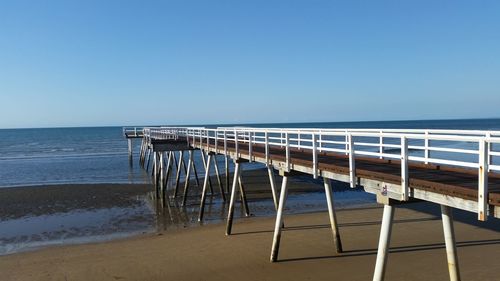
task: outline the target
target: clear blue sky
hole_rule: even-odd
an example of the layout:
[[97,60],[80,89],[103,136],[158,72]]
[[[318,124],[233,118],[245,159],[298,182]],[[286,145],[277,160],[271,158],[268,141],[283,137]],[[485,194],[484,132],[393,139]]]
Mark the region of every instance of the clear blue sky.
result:
[[208,123],[425,119],[500,117],[500,1],[271,1],[142,1],[0,0],[0,127],[29,127]]

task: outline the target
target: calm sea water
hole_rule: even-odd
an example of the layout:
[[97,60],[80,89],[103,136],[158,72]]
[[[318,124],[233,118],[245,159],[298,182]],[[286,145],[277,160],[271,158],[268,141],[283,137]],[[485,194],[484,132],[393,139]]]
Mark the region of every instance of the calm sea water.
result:
[[[136,165],[129,167],[126,140],[122,137],[122,127],[97,127],[93,128],[62,128],[40,129],[14,129],[0,130],[0,187],[31,185],[75,183],[144,183],[149,181],[147,174]],[[262,127],[272,127],[353,128],[416,128],[439,129],[473,129],[500,130],[500,119],[473,119],[468,120],[389,121],[385,122],[354,122],[263,124],[245,124],[249,126]],[[139,149],[139,141],[136,139],[134,150],[137,153]],[[134,161],[138,160],[136,153]]]

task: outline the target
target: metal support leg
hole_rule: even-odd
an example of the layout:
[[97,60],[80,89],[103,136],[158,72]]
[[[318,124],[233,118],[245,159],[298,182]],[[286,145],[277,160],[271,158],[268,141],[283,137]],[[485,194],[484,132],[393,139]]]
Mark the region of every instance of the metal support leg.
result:
[[193,154],[191,150],[189,152],[189,160],[186,174],[186,178],[185,183],[183,196],[182,201],[182,205],[180,206],[185,206],[187,198],[188,191],[190,178],[191,168],[193,165]]
[[158,160],[157,159],[157,152],[154,152],[152,149],[151,152],[153,155],[153,162],[152,166],[153,165],[151,169],[151,176],[154,177],[154,173],[156,172],[154,168],[154,164],[155,166]]
[[[200,185],[197,171],[195,164],[194,160],[192,163],[193,167],[192,166],[194,174],[196,180],[196,184],[199,188]],[[194,151],[193,152],[194,154]]]
[[211,160],[212,155],[210,154],[209,153],[207,163],[206,170],[203,187],[202,195],[201,199],[200,206],[198,221],[200,222],[203,220],[205,203],[206,200],[207,188],[209,177],[211,163],[210,159]]
[[143,150],[144,141],[141,141],[141,143],[139,155],[139,165],[142,166],[142,162]]
[[222,184],[222,180],[220,175],[218,166],[217,159],[216,155],[215,154],[213,158],[214,166],[218,183],[220,190],[221,195],[224,202],[226,201],[226,198],[224,188]]
[[159,175],[159,187],[158,189],[159,197],[164,198],[164,193],[163,195],[164,189],[164,179],[165,173],[164,152],[160,152],[159,155],[160,155],[160,159],[159,166],[160,164],[159,170],[160,168]]
[[179,162],[177,168],[176,182],[175,185],[174,193],[173,197],[176,198],[177,196],[179,185],[181,173],[183,166],[184,155],[183,152],[185,152],[181,150],[179,154]]
[[148,159],[147,161],[146,170],[149,170],[149,168],[151,157],[151,149],[148,148],[147,151],[147,156],[148,154],[147,159]]
[[461,280],[460,276],[456,246],[456,242],[455,238],[453,222],[452,208],[448,206],[441,205],[442,219],[443,226],[444,236],[446,247],[448,266],[450,278],[451,281],[457,281]]
[[[201,151],[201,154],[202,160],[204,167],[205,171],[207,169],[207,165],[208,165],[207,161],[205,157],[205,153],[202,149]],[[210,174],[208,174],[209,175],[208,177],[208,181],[211,195],[212,193],[213,195],[213,189],[210,177]]]
[[144,139],[141,143],[140,160],[140,165],[143,169],[144,167],[145,151],[145,143]]
[[283,216],[283,211],[285,203],[287,197],[288,185],[288,177],[286,174],[283,178],[280,196],[277,213],[276,218],[273,240],[271,255],[270,260],[271,262],[275,262],[277,260],[279,249],[281,236]]
[[241,170],[238,177],[238,180],[240,191],[241,200],[245,214],[246,217],[250,216],[250,213],[247,200],[246,194],[243,182],[242,183]]
[[389,205],[384,206],[383,216],[378,247],[376,263],[373,279],[373,281],[383,281],[384,279],[387,260],[390,241],[393,221],[394,215],[394,207]]
[[133,165],[133,158],[132,143],[132,139],[128,138],[130,139],[127,139],[128,143],[128,148],[129,164],[131,168]]
[[337,254],[338,253],[342,253],[342,245],[340,235],[338,228],[338,226],[336,214],[333,201],[334,201],[333,193],[331,184],[331,180],[328,178],[324,178],[324,182],[325,192],[328,208],[331,227]]
[[229,188],[230,186],[230,182],[229,165],[229,158],[226,154],[225,157],[225,175],[226,185],[228,193],[230,192]]
[[271,188],[273,199],[276,211],[278,208],[278,198],[276,189],[276,185],[275,174],[273,168],[270,166],[267,167]]
[[152,169],[153,177],[153,185],[155,189],[155,192],[156,198],[159,198],[159,194],[158,177],[158,172],[159,170],[157,156],[158,153],[156,151],[153,156],[153,165]]
[[187,172],[187,170],[186,163],[187,162],[183,161],[183,168],[185,175]]
[[165,196],[166,192],[168,185],[168,181],[171,173],[172,167],[173,158],[172,156],[172,152],[168,152],[168,158],[166,170],[166,175],[164,181],[164,187],[165,191],[164,194]]
[[234,207],[236,199],[237,185],[241,167],[241,164],[238,162],[236,162],[235,165],[234,177],[231,192],[230,202],[229,206],[227,222],[226,229],[226,235],[230,235],[231,234],[233,219],[234,211]]

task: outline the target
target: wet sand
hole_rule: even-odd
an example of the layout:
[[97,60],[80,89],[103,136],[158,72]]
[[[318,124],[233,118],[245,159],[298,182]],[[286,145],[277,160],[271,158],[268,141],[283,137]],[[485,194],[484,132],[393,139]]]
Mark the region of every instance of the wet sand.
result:
[[148,184],[67,184],[63,185],[32,186],[24,187],[18,187],[0,188],[0,220],[13,219],[28,216],[48,215],[56,213],[67,212],[80,209],[89,210],[116,207],[127,207],[136,203],[136,196],[145,195],[152,187]]
[[[235,234],[226,238],[223,224],[214,224],[201,227],[182,229],[109,242],[48,248],[34,252],[23,253],[0,257],[0,270],[3,280],[240,280],[371,280],[375,259],[382,208],[378,207],[339,210],[338,215],[345,254],[336,255],[334,250],[326,212],[285,216],[286,229],[283,233],[279,263],[270,264],[269,258],[274,218],[256,218],[238,219],[233,229]],[[397,208],[386,280],[448,280],[446,257],[438,205],[419,203]],[[463,280],[498,280],[498,259],[500,255],[500,220],[491,220],[485,223],[476,222],[474,214],[455,211],[459,261]]]
[[[0,188],[0,256],[18,252],[34,250],[55,245],[77,244],[106,241],[148,233],[167,231],[220,223],[225,220],[228,205],[222,201],[216,178],[212,177],[214,194],[208,196],[205,211],[205,220],[201,224],[197,222],[201,187],[192,182],[186,206],[180,206],[181,197],[162,202],[154,199],[152,186],[148,184],[88,184]],[[290,194],[287,209],[291,212],[311,212],[325,210],[326,206],[322,184],[307,177],[295,177],[290,184]],[[252,217],[265,217],[274,216],[275,211],[266,170],[245,170],[243,177]],[[338,207],[372,204],[373,198],[362,192],[355,192],[338,184],[336,188]],[[236,206],[236,218],[244,216],[240,202]],[[174,182],[172,178],[169,187],[169,196],[173,195]],[[281,183],[278,176],[277,184]]]

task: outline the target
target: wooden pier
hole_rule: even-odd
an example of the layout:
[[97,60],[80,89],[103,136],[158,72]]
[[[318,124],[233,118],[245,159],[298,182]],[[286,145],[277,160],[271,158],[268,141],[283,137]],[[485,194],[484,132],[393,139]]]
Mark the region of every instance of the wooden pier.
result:
[[[235,165],[230,195],[226,234],[231,235],[234,216],[234,205],[237,197],[241,198],[246,214],[249,214],[244,187],[241,180],[242,166],[247,162],[258,162],[266,165],[269,173],[270,186],[277,211],[276,221],[270,258],[273,263],[278,259],[283,223],[283,211],[286,203],[289,177],[299,174],[308,174],[315,178],[323,178],[334,246],[338,253],[342,253],[343,248],[336,218],[331,179],[347,182],[354,188],[361,188],[366,192],[375,194],[379,203],[384,204],[384,210],[377,257],[373,280],[384,280],[395,206],[423,200],[441,205],[444,234],[451,280],[460,280],[453,227],[452,207],[476,213],[479,220],[500,217],[500,167],[497,163],[500,157],[500,152],[493,150],[500,142],[500,132],[492,131],[373,129],[303,129],[249,128],[152,127],[142,129],[142,142],[140,154],[140,164],[148,169],[150,161],[153,157],[152,174],[157,197],[164,198],[167,180],[176,161],[177,172],[174,196],[178,193],[180,172],[184,171],[185,176],[183,203],[188,189],[192,170],[198,180],[193,158],[193,150],[201,150],[205,176],[200,200],[199,221],[203,220],[206,197],[209,189],[213,192],[210,174],[213,162],[222,197],[225,201],[225,192],[215,157],[221,154],[225,159],[226,187],[231,183],[229,176],[229,158]],[[275,184],[275,171],[279,172],[283,179],[280,191]],[[190,154],[186,170],[183,154],[186,150]],[[176,151],[180,154],[179,162],[175,156]]]

